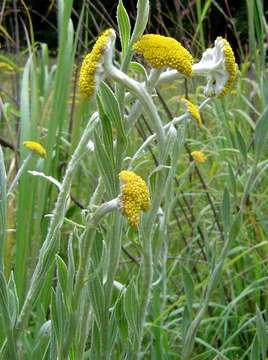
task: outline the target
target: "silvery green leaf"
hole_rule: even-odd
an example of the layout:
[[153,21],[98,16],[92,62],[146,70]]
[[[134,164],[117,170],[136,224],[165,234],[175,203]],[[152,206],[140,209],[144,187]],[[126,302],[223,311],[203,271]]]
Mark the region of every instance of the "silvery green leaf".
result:
[[118,5],[117,8],[117,20],[119,31],[121,44],[123,55],[125,54],[129,45],[130,33],[131,27],[130,22],[127,11],[126,10],[123,4],[122,0],[120,0]]

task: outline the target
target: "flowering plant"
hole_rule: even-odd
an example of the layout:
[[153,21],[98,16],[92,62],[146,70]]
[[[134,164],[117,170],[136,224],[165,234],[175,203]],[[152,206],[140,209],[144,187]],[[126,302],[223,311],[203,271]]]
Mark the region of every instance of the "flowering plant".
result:
[[[12,275],[8,284],[0,277],[1,295],[0,304],[4,310],[3,320],[6,329],[1,354],[4,358],[17,359],[27,357],[32,350],[31,358],[45,358],[49,355],[56,359],[82,359],[88,356],[93,359],[127,358],[140,359],[149,356],[149,349],[155,345],[147,331],[150,327],[158,341],[159,358],[164,358],[162,345],[168,341],[165,331],[171,331],[176,319],[167,327],[161,315],[172,306],[179,315],[182,323],[179,333],[179,358],[191,360],[200,324],[208,308],[213,290],[217,285],[231,242],[235,239],[249,191],[254,183],[254,171],[250,174],[248,183],[234,221],[230,220],[230,199],[228,191],[224,192],[222,211],[224,220],[219,222],[219,212],[202,174],[207,171],[213,172],[213,155],[198,137],[203,132],[214,139],[206,122],[206,114],[211,111],[211,103],[219,104],[229,92],[237,77],[238,69],[232,48],[227,40],[217,36],[214,46],[205,50],[197,61],[182,40],[157,34],[144,34],[148,20],[149,0],[138,0],[136,22],[132,33],[129,18],[121,0],[117,7],[118,29],[108,28],[101,33],[79,65],[78,81],[74,82],[78,90],[74,97],[78,108],[71,112],[70,128],[79,133],[81,125],[82,131],[72,142],[65,134],[67,127],[60,123],[62,114],[67,116],[68,91],[71,81],[74,49],[64,53],[65,43],[74,45],[71,20],[67,25],[65,14],[71,14],[71,0],[59,6],[61,23],[66,27],[62,36],[59,63],[68,62],[69,66],[51,97],[53,102],[50,126],[39,133],[46,146],[31,140],[37,137],[39,127],[30,129],[31,123],[24,115],[30,113],[30,106],[25,106],[26,111],[20,114],[24,118],[19,151],[22,160],[7,192],[7,199],[13,199],[22,183],[27,190],[27,176],[33,175],[52,186],[53,190],[42,183],[34,194],[42,199],[41,215],[35,215],[36,206],[32,206],[32,215],[38,220],[27,229],[28,239],[42,227],[46,228],[38,256],[33,252],[40,248],[34,244],[31,255],[29,272],[25,262],[21,261],[20,242],[16,243],[16,256],[19,266],[15,267],[16,278],[22,273],[23,278],[17,291]],[[195,223],[191,236],[198,243],[202,256],[210,261],[209,276],[204,283],[206,288],[200,302],[194,304],[192,298],[195,288],[190,274],[181,260],[181,248],[176,242],[174,247],[179,256],[174,268],[168,268],[169,226],[175,222],[181,231],[180,220],[173,208],[182,198],[190,216],[184,210],[184,206],[179,205],[188,224]],[[196,221],[190,202],[181,192],[186,178],[191,181],[196,173],[203,189],[197,195],[207,199],[223,247],[211,255],[208,231],[202,231],[201,220],[206,221],[203,208]],[[177,309],[176,295],[166,296],[168,273],[173,272],[178,263],[185,292],[184,306]],[[127,276],[118,276],[123,265],[122,253],[137,267],[127,271]],[[34,316],[38,317],[40,341],[30,333]],[[64,160],[60,167],[55,162],[61,154],[55,144],[63,138]],[[39,305],[40,294],[50,288],[52,277],[54,281],[49,300]],[[176,89],[174,98],[162,96],[167,84]],[[89,203],[81,204],[73,194],[73,187],[77,194],[86,193]],[[58,167],[65,169],[62,181],[55,180],[53,172]],[[86,176],[88,186],[82,186],[79,179],[75,184],[74,177],[80,172]],[[50,193],[54,194],[53,211],[45,204]],[[191,241],[181,232],[186,250],[192,246]],[[39,99],[31,111],[35,115],[44,98]],[[41,75],[54,80],[54,72],[48,75],[45,68]],[[240,149],[246,148],[236,128]],[[260,140],[256,145],[259,156],[264,145]],[[27,64],[23,79],[25,83],[30,70]],[[71,219],[72,205],[79,209]],[[63,97],[66,107],[58,107],[58,103]],[[1,178],[6,182],[5,170],[1,167]],[[22,241],[22,231],[23,217],[18,234]],[[20,351],[23,342],[27,344],[25,353]],[[34,88],[36,75],[34,71],[31,80]],[[79,125],[75,121],[77,113],[81,115]],[[55,81],[61,77],[57,68]],[[26,171],[33,166],[39,171]],[[8,239],[3,235],[3,248]],[[3,202],[3,208],[7,214],[7,204]],[[30,247],[30,242],[25,245],[24,252]],[[22,90],[22,101],[27,98]],[[64,235],[68,232],[68,245]],[[257,132],[264,132],[263,125]],[[199,244],[199,236],[205,244]],[[91,174],[95,181],[88,180]],[[190,133],[193,142],[188,141]],[[36,346],[30,346],[35,340]]]

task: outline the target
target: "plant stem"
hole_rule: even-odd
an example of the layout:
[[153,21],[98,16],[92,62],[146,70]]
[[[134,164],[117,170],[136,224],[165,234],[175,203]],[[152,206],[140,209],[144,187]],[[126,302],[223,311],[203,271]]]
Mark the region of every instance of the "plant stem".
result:
[[109,347],[110,335],[111,337],[109,322],[109,317],[110,311],[109,311],[111,304],[114,278],[117,270],[120,257],[121,249],[122,216],[115,213],[115,219],[113,219],[113,226],[112,235],[109,242],[109,260],[107,271],[107,279],[104,286],[105,296],[105,308],[103,314],[103,322],[101,328],[100,340],[101,346],[101,359],[110,359],[111,348]]
[[[127,122],[129,130],[131,129],[136,119],[137,120],[138,119],[142,112],[142,109],[140,105],[140,101],[138,100],[136,100],[136,101],[132,107],[130,112],[127,118]],[[145,87],[148,93],[150,94],[153,90],[161,74],[161,70],[157,69],[153,69],[151,72],[147,82],[146,81]]]
[[97,225],[106,214],[118,208],[118,203],[117,199],[114,199],[100,206],[90,221],[87,227],[84,231],[81,238],[80,253],[81,254],[79,262],[78,270],[75,283],[73,306],[74,310],[79,303],[80,296],[82,289],[87,267],[87,263],[89,262],[91,246],[92,246],[92,242],[95,236],[96,230]]
[[23,162],[17,173],[10,186],[7,193],[7,196],[11,195],[11,194],[18,182],[20,178],[24,172],[27,167],[33,156],[33,152],[30,152]]
[[[152,245],[152,240],[154,232],[154,225],[164,192],[163,192],[155,194],[150,212],[141,227],[141,235],[143,242],[143,252],[142,275],[142,285],[140,309],[140,314],[138,326],[139,332],[136,346],[135,351],[135,357],[140,360],[141,356],[140,351],[142,342],[144,327],[147,311],[150,299],[153,276],[153,268]],[[160,171],[158,175],[156,186],[157,189],[164,189],[165,185],[166,177],[164,172]]]
[[115,68],[109,60],[105,65],[108,77],[110,77],[115,81],[125,85],[128,89],[136,95],[140,102],[143,106],[150,118],[153,123],[154,129],[159,142],[160,149],[163,149],[165,141],[165,135],[162,126],[162,122],[157,111],[153,102],[150,96],[143,86],[143,85],[136,81],[132,79],[124,73],[119,70],[116,67]]
[[81,157],[84,153],[92,131],[96,117],[95,112],[91,117],[73,154],[68,164],[58,197],[55,206],[51,219],[49,229],[42,247],[40,250],[38,261],[30,283],[30,287],[18,318],[16,328],[17,332],[21,332],[26,325],[32,308],[38,298],[42,288],[45,277],[54,262],[58,247],[59,237],[59,232],[63,222],[67,201],[71,185],[73,175],[80,161]]
[[[75,281],[75,285],[72,300],[72,310],[69,318],[70,320],[72,331],[67,334],[67,338],[62,352],[62,357],[63,359],[67,358],[70,346],[71,346],[73,338],[76,335],[78,327],[77,318],[80,315],[76,313],[81,303],[83,289],[85,289],[84,285],[87,280],[87,275],[90,264],[90,260],[89,262],[93,242],[95,238],[97,226],[104,216],[110,212],[118,208],[118,202],[117,198],[103,204],[97,209],[95,213],[89,221],[88,219],[88,224],[86,228],[80,238],[79,261],[78,269]],[[85,310],[84,307],[88,308],[87,300],[83,305],[82,309]],[[86,329],[86,323],[85,326]]]
[[[130,162],[129,167],[130,168],[132,168],[134,164],[134,161],[137,160],[137,159],[144,149],[156,138],[156,134],[155,133],[151,135],[142,143],[142,144],[140,147],[133,156]],[[175,125],[187,119],[189,115],[185,114],[177,118],[175,118],[169,123],[163,126],[163,129],[168,130],[173,125]]]

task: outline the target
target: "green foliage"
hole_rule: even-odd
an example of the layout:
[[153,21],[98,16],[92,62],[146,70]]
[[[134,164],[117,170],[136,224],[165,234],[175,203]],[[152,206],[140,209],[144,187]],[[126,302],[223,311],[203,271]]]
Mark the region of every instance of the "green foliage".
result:
[[[0,55],[0,63],[6,65],[11,73],[3,74],[0,98],[1,119],[0,180],[0,359],[163,359],[266,359],[268,346],[267,325],[268,298],[266,293],[268,236],[267,211],[267,174],[268,98],[264,43],[267,35],[267,26],[262,0],[247,1],[251,67],[247,63],[248,57],[242,58],[240,76],[233,90],[223,98],[206,100],[202,91],[204,82],[194,77],[190,81],[182,77],[165,82],[161,82],[161,71],[153,71],[134,57],[131,46],[143,33],[148,23],[151,1],[137,0],[137,13],[134,26],[122,0],[117,4],[117,23],[122,52],[113,59],[117,72],[105,68],[106,79],[100,83],[93,100],[82,99],[76,85],[79,74],[77,57],[88,45],[88,24],[92,15],[87,4],[83,5],[75,30],[71,18],[73,1],[58,1],[58,55],[52,62],[47,44],[31,43],[14,59],[9,53]],[[123,170],[136,171],[149,186],[151,205],[149,211],[142,212],[139,227],[130,228],[124,216],[119,173]],[[216,1],[197,1],[192,11],[196,18],[195,32],[189,36],[195,49],[207,47],[206,26],[211,9],[220,8]],[[181,105],[179,95],[184,95],[200,107],[204,128],[198,128]],[[24,168],[23,162],[29,155],[22,142],[26,140],[35,140],[45,145],[48,155],[44,160],[34,154]],[[208,159],[201,165],[189,156],[193,150],[203,151]],[[10,194],[7,189],[22,168],[18,184]],[[234,19],[229,18],[234,37],[239,37]],[[10,36],[0,24],[0,30],[10,42]]]

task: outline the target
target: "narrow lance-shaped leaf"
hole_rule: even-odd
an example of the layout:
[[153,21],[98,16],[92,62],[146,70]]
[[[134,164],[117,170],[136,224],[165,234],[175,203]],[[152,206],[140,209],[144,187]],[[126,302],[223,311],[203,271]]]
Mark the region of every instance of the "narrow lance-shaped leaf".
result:
[[190,315],[192,311],[192,309],[194,298],[194,285],[193,280],[188,270],[183,266],[181,266],[182,272],[182,276],[184,289],[186,294],[186,300],[189,313]]
[[230,225],[230,199],[229,192],[227,188],[228,187],[225,187],[223,196],[222,207],[222,213],[224,228],[224,229],[226,233],[229,229]]
[[264,148],[265,147],[268,133],[268,105],[264,110],[257,123],[255,131],[255,136],[256,156],[256,161],[258,161]]
[[126,10],[123,4],[122,0],[120,0],[117,9],[117,19],[120,37],[121,45],[123,54],[125,54],[127,50],[129,43],[131,26],[130,25],[130,21]]
[[235,202],[237,198],[236,181],[236,177],[235,177],[233,169],[230,163],[228,161],[228,169],[229,177],[228,177],[230,189],[235,200]]
[[262,356],[262,360],[266,360],[266,356],[268,341],[267,333],[265,323],[262,315],[257,305],[256,306],[256,324],[257,336],[260,347],[261,354]]
[[102,127],[102,133],[103,143],[105,147],[106,153],[108,156],[110,160],[112,166],[114,171],[114,157],[113,142],[112,129],[110,119],[107,113],[104,111],[103,106],[99,97],[97,95],[97,101],[99,112],[99,116],[101,121]]
[[121,137],[126,141],[125,136],[125,132],[123,120],[121,114],[119,105],[117,99],[114,94],[110,88],[107,84],[103,82],[100,87],[101,100],[102,106],[103,104],[103,109],[108,116],[111,121],[113,125],[116,129]]
[[149,11],[149,1],[147,0],[138,0],[137,7],[137,13],[135,26],[131,37],[131,44],[132,44],[139,39],[142,35],[146,27],[148,21]]
[[237,126],[235,128],[237,142],[238,148],[242,156],[245,163],[247,162],[247,146],[243,137]]

